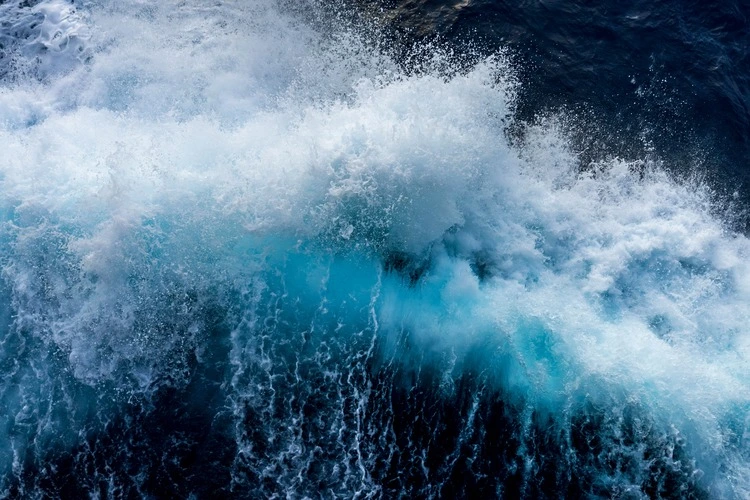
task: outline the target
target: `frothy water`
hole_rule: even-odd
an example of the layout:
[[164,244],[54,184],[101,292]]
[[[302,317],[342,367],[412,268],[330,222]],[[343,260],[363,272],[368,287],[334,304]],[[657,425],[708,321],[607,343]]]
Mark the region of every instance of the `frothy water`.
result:
[[4,4],[2,87],[0,91],[0,188],[2,287],[0,490],[2,496],[86,495],[107,497],[189,495],[366,497],[468,495],[677,496],[740,498],[750,495],[750,241],[728,229],[732,215],[701,182],[675,179],[653,158],[582,166],[567,140],[564,116],[552,117],[510,135],[517,85],[502,53],[450,75],[451,56],[441,51],[417,71],[405,71],[341,12],[318,6],[277,5],[262,0],[241,4],[109,2]]

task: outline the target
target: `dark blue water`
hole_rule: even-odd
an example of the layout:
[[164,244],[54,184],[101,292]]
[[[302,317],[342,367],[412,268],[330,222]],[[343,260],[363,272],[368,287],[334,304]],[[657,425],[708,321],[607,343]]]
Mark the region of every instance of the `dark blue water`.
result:
[[133,2],[0,1],[0,498],[748,498],[750,494],[750,228],[749,6],[738,2],[609,3],[444,1],[320,2]]
[[718,181],[721,190],[738,188],[746,197],[750,162],[750,108],[750,63],[748,59],[750,3],[744,2],[630,2],[623,4],[608,2],[482,2],[398,1],[385,3],[389,21],[407,44],[437,37],[458,47],[477,46],[488,52],[509,47],[522,83],[519,114],[527,121],[541,114],[565,109],[576,118],[581,137],[575,142],[584,162],[610,155],[639,158],[646,151],[655,151],[676,170],[696,168]]

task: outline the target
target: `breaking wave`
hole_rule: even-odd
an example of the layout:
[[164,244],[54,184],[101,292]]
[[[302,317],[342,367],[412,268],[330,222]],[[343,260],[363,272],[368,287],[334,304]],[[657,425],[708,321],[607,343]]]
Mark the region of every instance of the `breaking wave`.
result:
[[3,3],[0,16],[13,26],[0,41],[7,56],[0,67],[0,191],[2,284],[0,306],[0,496],[238,496],[293,497],[492,496],[745,497],[750,494],[750,295],[749,240],[730,229],[731,210],[698,181],[675,178],[655,158],[613,159],[581,167],[562,114],[524,125],[513,121],[517,84],[504,54],[478,60],[460,71],[447,71],[456,57],[440,49],[417,68],[397,63],[342,10],[256,1],[245,4],[191,2]]

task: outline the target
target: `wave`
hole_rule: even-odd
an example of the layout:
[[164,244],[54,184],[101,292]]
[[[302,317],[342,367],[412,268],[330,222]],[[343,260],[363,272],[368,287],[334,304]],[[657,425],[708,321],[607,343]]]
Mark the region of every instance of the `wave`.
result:
[[514,121],[517,87],[512,66],[502,54],[477,61],[465,70],[446,72],[454,56],[440,49],[416,71],[401,67],[341,10],[256,1],[244,4],[89,2],[79,6],[55,0],[21,8],[6,3],[0,13],[24,28],[10,47],[19,63],[7,71],[0,90],[2,299],[0,470],[3,495],[85,494],[106,496],[215,494],[276,496],[511,495],[745,496],[750,494],[748,377],[750,296],[749,241],[728,228],[732,215],[700,181],[676,179],[655,159],[605,161],[582,168],[560,114],[531,125]]

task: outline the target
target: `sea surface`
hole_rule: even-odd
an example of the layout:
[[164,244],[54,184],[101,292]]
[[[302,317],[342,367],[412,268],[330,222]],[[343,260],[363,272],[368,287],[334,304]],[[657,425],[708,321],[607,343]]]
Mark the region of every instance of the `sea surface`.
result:
[[0,498],[621,498],[748,499],[750,495],[750,7],[747,2],[524,2],[393,0],[274,1],[0,0]]

